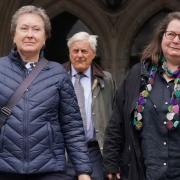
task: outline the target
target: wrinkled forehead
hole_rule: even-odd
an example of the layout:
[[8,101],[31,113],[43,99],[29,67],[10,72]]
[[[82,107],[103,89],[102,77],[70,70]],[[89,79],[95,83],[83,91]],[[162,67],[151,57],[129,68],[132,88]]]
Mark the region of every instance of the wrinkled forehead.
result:
[[169,31],[175,31],[176,33],[176,31],[180,33],[180,20],[176,19],[175,19],[171,21],[170,21],[168,25],[166,30]]
[[89,40],[79,40],[75,41],[71,44],[70,49],[84,49],[93,51],[91,47],[89,42],[87,41]]
[[44,24],[43,25],[45,24],[43,19],[39,14],[33,13],[24,13],[20,15],[19,15],[16,22],[17,24],[24,23],[33,22],[39,24],[40,25]]

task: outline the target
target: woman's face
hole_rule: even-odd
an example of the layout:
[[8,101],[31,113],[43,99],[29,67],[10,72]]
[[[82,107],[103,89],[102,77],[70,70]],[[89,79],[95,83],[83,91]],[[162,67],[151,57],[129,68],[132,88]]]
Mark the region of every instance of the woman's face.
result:
[[30,57],[30,56],[34,57],[39,56],[40,51],[45,44],[46,38],[45,31],[45,27],[44,23],[42,19],[39,15],[35,14],[31,14],[27,13],[20,16],[17,21],[17,24],[14,37],[14,42],[16,45],[18,51],[21,55]]
[[180,20],[176,20],[176,19],[170,22],[166,30],[166,32],[163,36],[161,45],[163,53],[168,63],[169,63],[173,65],[180,65]]

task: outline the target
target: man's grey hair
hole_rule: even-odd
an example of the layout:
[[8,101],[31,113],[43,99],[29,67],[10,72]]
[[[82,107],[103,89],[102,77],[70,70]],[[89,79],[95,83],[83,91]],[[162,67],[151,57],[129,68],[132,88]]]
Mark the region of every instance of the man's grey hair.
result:
[[89,42],[91,49],[95,52],[96,52],[97,42],[97,37],[99,36],[95,35],[90,35],[89,33],[85,32],[79,32],[75,34],[72,36],[72,37],[68,39],[67,45],[70,50],[71,45],[75,42],[80,41],[84,41],[84,40]]

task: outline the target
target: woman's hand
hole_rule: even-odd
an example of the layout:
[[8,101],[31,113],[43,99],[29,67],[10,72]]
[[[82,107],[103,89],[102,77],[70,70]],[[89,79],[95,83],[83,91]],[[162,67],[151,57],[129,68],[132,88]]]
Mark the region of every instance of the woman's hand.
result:
[[112,173],[114,174],[109,173],[107,176],[107,179],[110,180],[120,180],[121,179],[120,174],[121,173],[115,173],[117,174]]
[[78,176],[78,180],[91,180],[90,176],[86,174],[83,174]]

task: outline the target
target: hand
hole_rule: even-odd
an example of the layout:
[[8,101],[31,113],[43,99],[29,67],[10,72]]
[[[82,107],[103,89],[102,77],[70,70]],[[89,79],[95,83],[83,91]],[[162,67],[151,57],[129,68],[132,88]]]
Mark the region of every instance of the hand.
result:
[[117,180],[121,179],[120,174],[120,173],[113,174],[109,173],[107,176],[107,179],[110,180]]
[[78,176],[78,180],[91,180],[90,176],[85,174],[80,175]]

